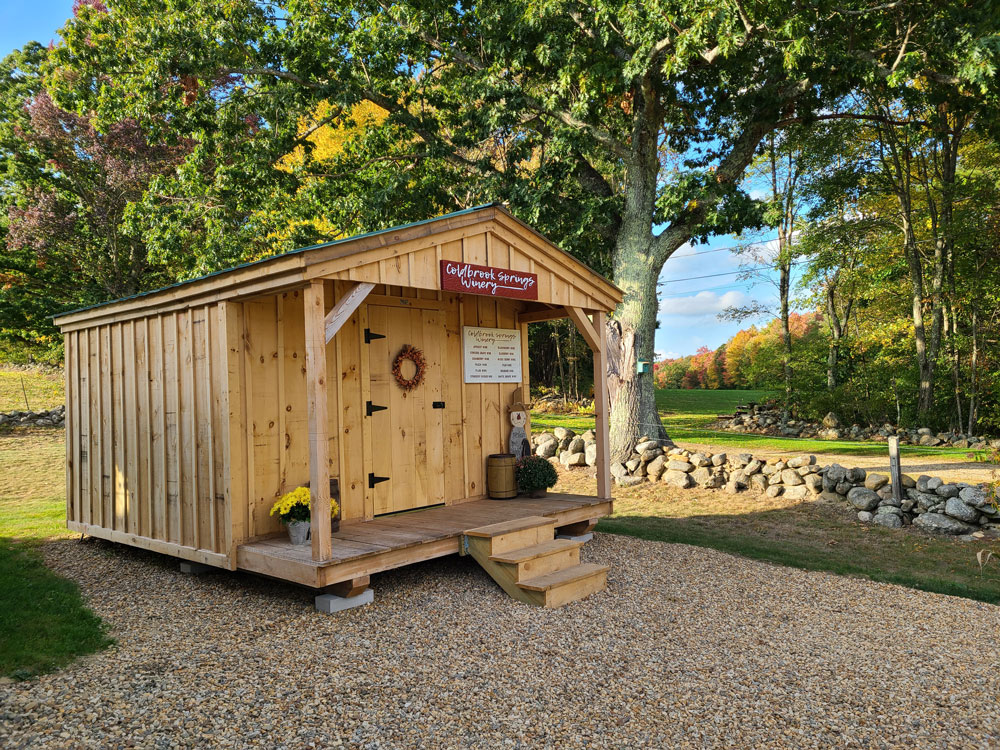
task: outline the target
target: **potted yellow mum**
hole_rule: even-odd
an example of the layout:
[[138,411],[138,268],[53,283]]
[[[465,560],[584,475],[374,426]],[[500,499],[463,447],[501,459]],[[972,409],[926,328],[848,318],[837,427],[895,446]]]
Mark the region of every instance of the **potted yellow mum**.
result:
[[[311,494],[308,487],[298,487],[275,502],[270,511],[270,515],[278,515],[281,522],[287,526],[290,540],[293,545],[301,545],[307,543],[309,537],[311,513]],[[339,506],[335,499],[331,498],[330,503],[331,517],[335,517],[339,511]]]

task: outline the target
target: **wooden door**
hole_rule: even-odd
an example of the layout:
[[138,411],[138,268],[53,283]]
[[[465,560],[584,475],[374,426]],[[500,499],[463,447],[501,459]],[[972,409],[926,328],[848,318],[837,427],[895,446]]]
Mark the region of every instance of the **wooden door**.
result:
[[[445,406],[442,400],[442,353],[444,334],[442,311],[378,305],[368,305],[369,330],[366,336],[371,380],[371,403],[367,407],[366,426],[371,432],[372,457],[369,490],[373,497],[374,514],[378,515],[443,503],[445,499],[444,463],[444,420]],[[426,366],[423,382],[412,390],[406,392],[397,384],[392,372],[393,362],[400,350],[407,344],[422,351]],[[413,376],[412,363],[405,362],[403,374],[406,378]]]

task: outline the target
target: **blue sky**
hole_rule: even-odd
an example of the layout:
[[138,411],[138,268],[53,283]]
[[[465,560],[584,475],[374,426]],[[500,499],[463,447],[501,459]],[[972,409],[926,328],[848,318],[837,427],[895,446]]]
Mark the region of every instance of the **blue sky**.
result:
[[0,0],[0,55],[6,56],[9,52],[21,47],[28,41],[37,41],[46,45],[57,38],[57,31],[72,14],[73,0]]
[[[737,245],[738,241],[730,236],[713,237],[710,243],[692,248],[687,246],[680,248],[666,264],[660,278],[660,327],[657,331],[655,345],[658,356],[675,356],[694,353],[700,346],[717,347],[747,323],[739,324],[719,321],[716,315],[729,305],[744,305],[755,299],[770,305],[776,293],[770,284],[740,282],[736,274],[704,279],[683,280],[688,278],[739,270],[741,260],[735,254],[725,250],[707,253],[703,251]],[[57,38],[56,31],[72,13],[73,0],[0,0],[0,55],[5,55],[32,39],[45,44]]]

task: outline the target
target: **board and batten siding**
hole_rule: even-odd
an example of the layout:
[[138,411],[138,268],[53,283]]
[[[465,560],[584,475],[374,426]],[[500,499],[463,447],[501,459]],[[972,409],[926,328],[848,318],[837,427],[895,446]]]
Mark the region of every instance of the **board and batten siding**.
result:
[[239,321],[229,321],[231,303],[219,303],[69,331],[65,335],[67,393],[67,521],[70,529],[195,561],[230,567],[234,541],[228,501],[230,468],[228,451],[231,414],[229,407],[229,335],[239,329]]
[[[369,327],[369,304],[440,312],[439,341],[433,349],[441,357],[444,445],[440,454],[429,445],[428,455],[441,464],[427,469],[444,473],[442,502],[448,503],[484,497],[486,456],[505,451],[510,427],[506,408],[520,384],[464,384],[462,376],[462,325],[516,328],[520,302],[393,286],[379,285],[327,345],[330,476],[339,478],[343,521],[372,519],[376,512],[373,492],[366,486],[374,452],[386,449],[390,436],[375,436],[365,428],[365,404],[372,399],[367,345],[364,341],[364,330]],[[243,359],[249,401],[246,424],[249,449],[247,475],[252,482],[247,519],[247,538],[258,538],[281,531],[280,522],[269,513],[277,497],[309,481],[308,413],[306,404],[302,292],[297,290],[243,303],[246,348]],[[326,299],[328,310],[353,287],[350,282],[327,282]],[[524,383],[527,387],[527,341],[522,342]]]

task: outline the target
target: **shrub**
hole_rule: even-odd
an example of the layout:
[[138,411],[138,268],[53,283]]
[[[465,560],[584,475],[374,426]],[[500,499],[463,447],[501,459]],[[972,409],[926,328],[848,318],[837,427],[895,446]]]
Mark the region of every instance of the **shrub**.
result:
[[558,478],[555,468],[548,460],[539,456],[526,456],[517,463],[515,473],[517,484],[520,492],[529,493],[547,489],[555,484]]

